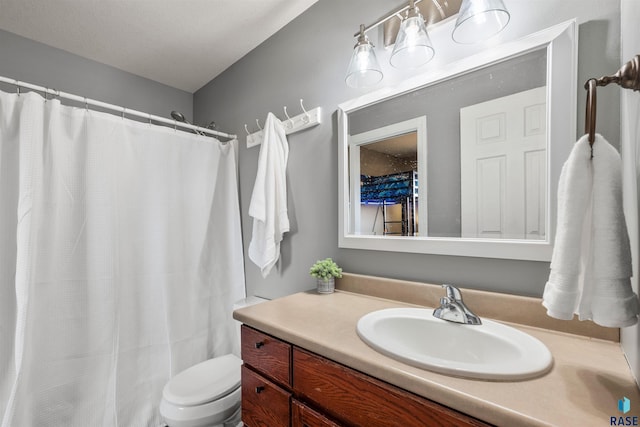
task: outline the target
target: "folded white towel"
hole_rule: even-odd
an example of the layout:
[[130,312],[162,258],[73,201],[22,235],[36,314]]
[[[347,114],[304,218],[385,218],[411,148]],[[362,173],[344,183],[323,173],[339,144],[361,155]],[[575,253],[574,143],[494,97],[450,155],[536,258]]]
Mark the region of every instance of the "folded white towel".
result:
[[280,257],[280,246],[284,233],[289,231],[289,225],[287,205],[286,176],[286,169],[289,149],[284,127],[274,114],[269,113],[263,130],[264,134],[259,156],[257,174],[249,208],[249,214],[253,219],[252,239],[250,243],[248,253],[251,260],[260,268],[263,277],[267,276]]
[[575,145],[562,171],[558,191],[558,213],[556,237],[550,275],[544,291],[543,302],[549,316],[567,320],[578,314],[580,320],[592,320],[599,325],[609,327],[624,327],[636,324],[640,306],[637,295],[632,290],[630,280],[632,273],[630,246],[622,205],[621,161],[618,152],[601,136],[597,134],[593,147],[593,160],[587,136],[583,136]]

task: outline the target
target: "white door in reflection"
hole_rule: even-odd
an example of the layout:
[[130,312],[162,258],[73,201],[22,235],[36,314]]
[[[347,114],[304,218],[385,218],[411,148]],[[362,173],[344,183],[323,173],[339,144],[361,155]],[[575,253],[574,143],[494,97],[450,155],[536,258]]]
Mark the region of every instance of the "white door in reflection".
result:
[[546,86],[492,100],[460,109],[461,151],[461,226],[462,238],[545,239],[546,229],[545,219],[546,203]]

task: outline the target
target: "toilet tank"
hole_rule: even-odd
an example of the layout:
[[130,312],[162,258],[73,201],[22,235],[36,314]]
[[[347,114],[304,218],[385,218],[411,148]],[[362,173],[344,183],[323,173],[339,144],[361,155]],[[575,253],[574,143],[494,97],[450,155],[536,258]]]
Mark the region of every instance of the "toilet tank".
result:
[[[269,300],[256,296],[249,296],[234,303],[233,308],[234,312],[237,309],[257,304],[268,301]],[[235,331],[236,329],[235,337],[237,345],[234,345],[234,349],[233,353],[240,358],[240,344],[241,330],[240,328],[242,323],[234,319]]]

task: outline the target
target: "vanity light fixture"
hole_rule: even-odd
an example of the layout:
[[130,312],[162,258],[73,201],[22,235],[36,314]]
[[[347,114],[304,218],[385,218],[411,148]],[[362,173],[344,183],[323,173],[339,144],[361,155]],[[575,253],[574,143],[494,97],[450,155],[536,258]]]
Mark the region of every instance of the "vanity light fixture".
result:
[[461,44],[471,44],[481,40],[485,40],[493,36],[503,30],[510,20],[510,15],[505,6],[502,0],[463,0],[452,35],[453,40]]
[[425,21],[415,4],[415,0],[410,0],[409,8],[406,13],[405,17],[402,21],[393,51],[390,58],[391,65],[397,68],[417,68],[429,62],[433,57],[435,52],[427,32]]
[[[500,32],[509,23],[510,15],[502,0],[426,0],[431,11],[426,21],[416,5],[423,0],[409,0],[408,5],[392,12],[369,26],[360,25],[360,29],[354,36],[357,40],[347,73],[346,82],[349,87],[362,88],[373,86],[382,80],[383,74],[376,57],[374,47],[365,33],[385,23],[385,47],[396,40],[390,59],[391,65],[396,68],[416,68],[422,66],[431,60],[436,53],[427,32],[427,23],[435,23],[458,13],[458,17],[452,35],[453,41],[463,44],[479,42],[491,37]],[[391,31],[393,24],[401,21],[399,30]]]
[[365,26],[361,25],[358,37],[347,73],[346,80],[347,85],[360,88],[373,86],[382,80],[383,75],[375,53],[374,45],[369,40],[365,33]]

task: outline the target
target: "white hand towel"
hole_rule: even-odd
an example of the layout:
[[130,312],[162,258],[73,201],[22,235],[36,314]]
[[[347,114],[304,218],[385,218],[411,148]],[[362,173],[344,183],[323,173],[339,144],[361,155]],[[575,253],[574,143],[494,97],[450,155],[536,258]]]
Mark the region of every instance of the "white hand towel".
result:
[[274,114],[269,113],[266,120],[263,139],[259,154],[257,175],[255,181],[248,213],[253,219],[252,239],[250,243],[248,253],[251,260],[260,268],[263,277],[267,276],[280,257],[280,246],[284,233],[289,231],[289,224],[287,207],[286,170],[289,149],[284,127]]
[[581,138],[574,146],[568,159],[563,166],[558,187],[557,203],[558,207],[556,233],[551,265],[551,272],[543,294],[543,305],[548,309],[547,314],[552,317],[565,320],[571,320],[577,308],[581,290],[581,262],[583,227],[585,216],[590,200],[592,181],[589,141],[585,138]]
[[585,274],[585,285],[578,313],[581,320],[591,319],[597,324],[607,327],[626,327],[636,323],[640,306],[637,295],[632,291],[630,278],[633,274],[629,238],[623,211],[621,160],[617,151],[601,135],[597,135],[593,146],[592,235],[592,248],[589,263],[590,269],[586,270],[589,274]]
[[630,280],[632,273],[630,247],[622,206],[622,190],[620,157],[616,150],[600,135],[596,135],[592,158],[587,136],[583,136],[576,144],[562,171],[558,193],[558,223],[550,276],[544,291],[543,302],[549,316],[567,320],[572,318],[574,313],[579,315],[580,320],[592,320],[599,325],[609,327],[624,327],[636,324],[640,305],[637,295],[632,291]]

